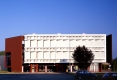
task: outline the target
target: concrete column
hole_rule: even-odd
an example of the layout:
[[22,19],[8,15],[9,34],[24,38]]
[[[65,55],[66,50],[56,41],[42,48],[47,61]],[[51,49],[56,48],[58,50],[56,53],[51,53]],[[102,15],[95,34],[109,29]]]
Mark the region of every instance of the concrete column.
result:
[[24,66],[22,66],[22,73],[24,70]]
[[99,72],[103,71],[102,70],[102,63],[99,63]]
[[70,67],[70,72],[72,72],[72,64]]
[[32,72],[32,64],[30,64],[30,72]]
[[45,66],[45,72],[47,72],[47,66]]
[[38,64],[36,64],[36,72],[38,72]]
[[95,64],[94,66],[94,73],[95,71]]

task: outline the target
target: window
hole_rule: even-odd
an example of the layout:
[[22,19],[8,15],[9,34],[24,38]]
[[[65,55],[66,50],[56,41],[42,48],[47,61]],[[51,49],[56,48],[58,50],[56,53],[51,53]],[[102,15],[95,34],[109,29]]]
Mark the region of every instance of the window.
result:
[[24,51],[22,54],[22,61],[24,61]]
[[92,41],[94,39],[89,39],[89,41]]
[[44,42],[44,47],[50,47],[50,41],[48,40],[44,40],[43,44]]
[[22,44],[22,50],[24,50],[25,44]]
[[11,52],[6,52],[6,66],[11,66]]

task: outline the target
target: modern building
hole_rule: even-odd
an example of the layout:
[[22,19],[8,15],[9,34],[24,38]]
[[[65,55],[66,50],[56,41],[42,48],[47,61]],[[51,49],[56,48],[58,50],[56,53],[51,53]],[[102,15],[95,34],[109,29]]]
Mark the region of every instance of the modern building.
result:
[[76,47],[77,46],[82,46],[84,45],[93,51],[95,58],[90,66],[88,70],[91,71],[96,72],[100,72],[102,69],[102,63],[109,62],[107,63],[111,63],[112,57],[112,35],[100,34],[86,34],[82,33],[84,34],[29,34],[21,36],[12,37],[8,38],[5,39],[5,66],[7,67],[8,71],[15,72],[52,72],[50,71],[59,72],[65,72],[68,67],[70,71],[76,71],[74,70],[79,68],[78,67],[74,61],[72,57],[72,54]]

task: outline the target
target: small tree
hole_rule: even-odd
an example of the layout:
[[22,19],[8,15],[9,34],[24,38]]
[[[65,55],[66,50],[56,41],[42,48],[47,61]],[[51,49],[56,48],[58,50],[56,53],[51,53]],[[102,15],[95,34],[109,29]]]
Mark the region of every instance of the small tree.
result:
[[76,50],[74,50],[73,57],[73,58],[76,63],[78,63],[78,67],[82,70],[87,70],[87,69],[91,64],[94,59],[94,55],[91,50],[90,50],[84,46],[80,47],[81,46],[76,47]]
[[106,64],[102,64],[102,69],[107,70],[109,67],[110,66]]
[[112,65],[111,63],[112,67],[111,65],[113,71],[116,71],[117,73],[117,58],[116,58],[112,60]]
[[102,67],[105,71],[106,69],[106,65],[104,64],[103,63]]

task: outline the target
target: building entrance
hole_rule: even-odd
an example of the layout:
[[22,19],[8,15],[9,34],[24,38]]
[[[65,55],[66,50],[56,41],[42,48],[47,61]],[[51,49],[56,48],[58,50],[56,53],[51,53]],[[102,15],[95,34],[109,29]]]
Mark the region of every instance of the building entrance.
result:
[[57,72],[63,72],[63,66],[59,65],[57,67]]
[[32,72],[36,72],[35,67],[32,67]]
[[38,72],[45,72],[45,66],[43,65],[39,65],[38,68]]

